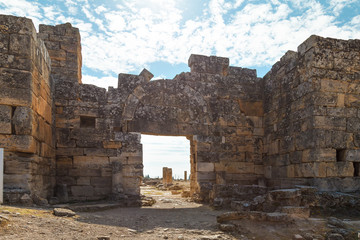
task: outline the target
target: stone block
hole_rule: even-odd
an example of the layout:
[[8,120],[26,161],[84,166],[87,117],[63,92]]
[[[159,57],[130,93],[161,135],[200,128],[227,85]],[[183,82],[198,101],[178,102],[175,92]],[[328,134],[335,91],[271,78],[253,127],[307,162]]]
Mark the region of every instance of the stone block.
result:
[[18,70],[5,68],[1,68],[0,71],[0,85],[4,88],[11,88],[9,89],[19,88],[29,90],[31,89],[32,79],[32,77],[31,72]]
[[239,100],[239,105],[241,112],[242,112],[247,116],[255,116],[262,117],[264,114],[263,107],[263,103],[262,101],[258,101],[252,102]]
[[335,162],[336,160],[336,149],[331,148],[321,149],[316,148],[314,149],[307,149],[303,151],[302,156],[302,161],[303,163],[310,162]]
[[199,162],[195,165],[197,166],[197,171],[202,172],[210,172],[214,171],[215,167],[214,168],[214,163]]
[[191,70],[191,72],[204,73],[215,74],[219,74],[225,76],[227,75],[229,64],[229,59],[220,57],[213,56],[207,57],[209,56],[198,55],[192,54],[188,60],[188,64]]
[[15,189],[19,188],[23,190],[30,190],[31,175],[30,173],[28,174],[4,174],[4,183],[5,183],[7,188],[15,188]]
[[345,161],[356,162],[360,162],[360,149],[354,149],[352,150],[344,150],[344,159]]
[[74,159],[73,163],[75,167],[94,167],[103,166],[107,166],[110,164],[109,159],[108,157],[90,156],[74,156],[73,159]]
[[84,154],[84,149],[82,148],[66,148],[58,147],[56,150],[56,155],[61,156],[83,156]]
[[294,177],[303,177],[307,178],[307,177],[311,178],[316,177],[326,177],[326,168],[328,163],[322,162],[312,162],[310,163],[295,164],[294,167]]
[[33,97],[32,91],[30,89],[12,88],[1,87],[0,90],[0,104],[4,105],[19,106],[26,106],[31,107],[32,103]]
[[327,129],[338,130],[345,130],[346,128],[346,118],[342,117],[324,116],[315,116],[314,119],[314,127],[317,128]]
[[13,115],[13,119],[12,119],[15,130],[15,133],[21,135],[31,135],[32,133],[32,125],[34,120],[33,117],[33,112],[31,108],[19,106],[15,108]]
[[104,148],[109,149],[118,149],[122,147],[122,142],[116,141],[104,141],[103,144]]
[[34,40],[31,35],[15,34],[11,34],[10,37],[10,42],[9,53],[14,55],[18,55],[26,58],[30,58],[32,54],[32,50],[34,47]]
[[8,151],[13,151],[31,153],[36,153],[37,149],[37,143],[35,139],[31,136],[25,135],[0,135],[0,147],[3,148]]
[[78,197],[92,197],[94,194],[94,188],[91,186],[71,186],[71,192],[73,196]]
[[112,177],[91,177],[90,182],[91,185],[95,187],[105,188],[107,187],[111,187],[112,183]]
[[80,177],[100,177],[101,175],[101,169],[97,168],[91,168],[77,167],[75,168],[69,169],[69,176]]
[[76,181],[76,185],[80,186],[83,185],[88,185],[86,186],[90,185],[90,179],[92,178],[88,177],[78,177]]
[[11,134],[12,132],[11,120],[12,110],[11,106],[4,105],[0,105],[0,134]]
[[[21,158],[21,157],[17,159],[16,157],[11,157],[11,160],[9,159],[4,162],[4,173],[7,174],[30,174],[31,172],[31,162],[27,159]],[[24,160],[26,161],[21,161]]]
[[336,162],[334,163],[328,163],[326,166],[326,173],[327,177],[350,177],[354,176],[354,167],[352,162]]

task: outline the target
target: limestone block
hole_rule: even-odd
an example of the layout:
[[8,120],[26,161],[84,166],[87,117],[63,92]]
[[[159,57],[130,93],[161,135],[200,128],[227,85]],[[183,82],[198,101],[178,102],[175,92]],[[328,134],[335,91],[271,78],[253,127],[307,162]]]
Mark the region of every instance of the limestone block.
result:
[[213,172],[197,172],[197,181],[200,182],[216,182],[216,173],[212,171]]
[[230,163],[226,163],[226,172],[229,173],[237,173],[241,174],[248,173],[253,174],[254,172],[254,163],[244,162],[228,162]]
[[15,108],[13,115],[13,119],[12,119],[15,130],[15,133],[21,135],[31,135],[32,131],[33,111],[28,107],[23,107],[19,106]]
[[122,142],[118,141],[104,141],[103,144],[104,148],[109,149],[118,149],[122,147]]
[[360,95],[351,94],[347,94],[346,96],[345,94],[345,106],[348,107],[354,107],[359,108],[360,106]]
[[76,181],[76,185],[80,186],[83,185],[90,185],[90,179],[92,178],[88,177],[78,177]]
[[327,164],[326,173],[327,177],[350,177],[354,176],[354,167],[352,162],[336,162],[334,163],[329,163]]
[[11,118],[12,110],[11,106],[1,105],[0,106],[0,134],[10,134],[12,133],[11,122]]
[[19,188],[25,190],[30,190],[31,174],[4,174],[4,182],[8,188]]
[[90,156],[74,156],[73,159],[73,165],[76,167],[91,167],[102,166],[106,166],[110,164],[109,159],[108,157]]
[[56,160],[56,167],[59,168],[72,168],[73,164],[73,157],[58,157],[57,155]]
[[197,166],[197,171],[200,172],[210,172],[214,171],[215,168],[214,163],[199,162],[195,165]]
[[76,177],[66,176],[57,176],[56,179],[56,183],[62,185],[62,184],[66,184],[67,186],[71,186],[76,184]]
[[302,156],[302,162],[335,162],[336,160],[336,149],[330,148],[323,149],[319,149],[315,148],[317,149],[307,149],[303,151]]
[[104,177],[111,177],[113,172],[113,168],[111,167],[101,167],[101,176]]
[[0,104],[6,105],[19,106],[26,106],[31,107],[32,103],[33,97],[32,91],[30,89],[12,88],[1,87],[0,90]]
[[[61,156],[80,156],[84,155],[84,149],[82,148],[66,148],[58,147],[56,150],[56,155]],[[99,155],[94,154],[94,155],[98,156]],[[88,155],[87,153],[86,155]]]
[[91,168],[77,167],[75,168],[69,169],[69,176],[80,177],[100,177],[101,175],[101,169],[97,168]]
[[91,177],[90,182],[91,185],[95,187],[100,187],[104,188],[109,187],[111,188],[112,182],[112,177]]
[[71,186],[71,192],[73,196],[78,197],[90,197],[94,195],[94,188],[91,186]]
[[265,167],[262,165],[254,165],[254,173],[258,175],[264,175],[265,173]]
[[[22,158],[21,157],[17,159],[16,157],[11,157],[11,158],[6,160],[4,163],[4,173],[7,174],[26,174],[31,172],[31,163],[29,160],[27,163],[26,159]],[[23,161],[24,160],[26,161]]]
[[0,85],[4,88],[18,88],[27,89],[27,90],[31,89],[32,77],[31,72],[24,71],[13,69],[2,68],[1,70],[0,68]]
[[55,156],[55,149],[47,144],[45,143],[41,143],[41,147],[40,156],[45,157],[54,158]]
[[10,42],[9,53],[14,55],[18,55],[27,58],[25,57],[30,58],[32,54],[32,48],[34,48],[34,40],[31,35],[15,34],[11,34],[10,37]]
[[146,69],[144,68],[139,75],[142,76],[148,83],[154,76],[154,75]]
[[38,102],[36,112],[45,119],[48,123],[52,123],[52,109],[50,105],[46,100],[41,97],[38,97],[37,100]]
[[360,149],[354,149],[352,150],[344,150],[345,152],[344,151],[345,157],[345,161],[356,162],[360,162]]
[[35,139],[31,136],[25,135],[0,135],[0,147],[3,148],[8,151],[26,152],[29,153],[36,153],[37,147],[37,143]]
[[306,163],[298,164],[294,165],[294,176],[297,177],[326,177],[326,168],[328,163],[322,162],[317,162],[313,163]]
[[225,76],[227,75],[229,64],[229,60],[228,58],[224,58],[213,56],[207,57],[209,56],[198,55],[192,54],[189,59],[188,62],[189,67],[191,68],[191,72],[206,73],[215,74],[219,74]]
[[317,128],[327,129],[340,130],[345,130],[346,128],[346,118],[342,117],[324,116],[315,116],[314,119],[314,127]]
[[93,85],[87,84],[83,84],[79,85],[79,91],[80,89],[79,96],[80,100],[84,102],[105,102],[105,97],[106,89]]
[[71,139],[70,136],[70,129],[66,128],[57,128],[56,131],[56,144],[58,148],[65,147],[75,148],[76,146],[75,140]]

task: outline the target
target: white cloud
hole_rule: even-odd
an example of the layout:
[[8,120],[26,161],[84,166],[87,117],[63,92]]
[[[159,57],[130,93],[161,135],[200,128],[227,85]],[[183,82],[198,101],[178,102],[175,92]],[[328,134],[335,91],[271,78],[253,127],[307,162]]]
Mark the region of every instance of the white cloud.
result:
[[[250,1],[238,0],[234,1],[224,0],[210,0],[204,3],[203,14],[190,18],[183,19],[184,13],[179,2],[175,0],[124,0],[112,6],[104,2],[98,5],[93,2],[84,1],[66,0],[64,6],[43,4],[28,0],[14,0],[0,3],[0,12],[4,13],[30,17],[36,23],[57,24],[65,22],[69,22],[80,29],[82,37],[83,64],[88,68],[100,71],[105,76],[115,75],[121,72],[130,72],[141,69],[156,61],[163,61],[175,64],[186,62],[191,53],[229,57],[232,65],[245,67],[274,64],[287,50],[296,50],[297,46],[312,34],[345,39],[359,37],[359,28],[360,20],[359,16],[353,16],[351,21],[340,25],[338,15],[346,5],[357,1],[332,0],[326,5],[316,0],[292,0],[282,1],[278,0]],[[77,9],[77,16],[67,12],[69,6]],[[193,4],[188,0],[187,5]]]
[[91,84],[108,89],[109,86],[111,86],[115,88],[117,88],[118,84],[118,79],[115,77],[111,76],[101,77],[101,78],[89,75],[83,75],[82,78],[82,83],[87,84]]

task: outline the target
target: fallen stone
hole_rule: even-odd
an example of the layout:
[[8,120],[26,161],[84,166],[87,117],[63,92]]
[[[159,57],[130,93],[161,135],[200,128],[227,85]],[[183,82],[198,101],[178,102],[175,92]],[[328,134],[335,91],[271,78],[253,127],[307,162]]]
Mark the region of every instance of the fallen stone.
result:
[[235,225],[231,224],[219,224],[219,229],[222,231],[227,232],[231,232],[235,230]]
[[76,213],[69,209],[60,208],[56,208],[53,211],[53,213],[55,216],[64,217],[62,216],[67,217],[71,217],[76,215]]
[[20,202],[24,205],[29,206],[33,204],[33,201],[30,195],[29,194],[25,194],[20,198]]
[[304,239],[300,234],[296,234],[293,236],[293,240],[297,240]]

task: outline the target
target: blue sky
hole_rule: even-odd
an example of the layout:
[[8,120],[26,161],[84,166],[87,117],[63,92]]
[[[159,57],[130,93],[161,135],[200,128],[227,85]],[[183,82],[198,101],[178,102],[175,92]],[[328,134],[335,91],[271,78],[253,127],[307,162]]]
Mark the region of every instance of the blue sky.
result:
[[166,78],[171,79],[177,74],[188,70],[187,61],[191,53],[229,57],[231,65],[256,69],[261,78],[287,50],[296,50],[298,46],[312,34],[328,37],[347,39],[360,38],[360,0],[330,0],[326,1],[312,0],[227,0],[104,0],[100,1],[90,0],[0,0],[0,13],[27,17],[32,19],[37,28],[40,23],[53,25],[69,22],[80,29],[82,40],[83,70],[83,83],[95,84],[102,87],[117,86],[117,73],[139,73],[145,67],[155,75],[154,79]]

